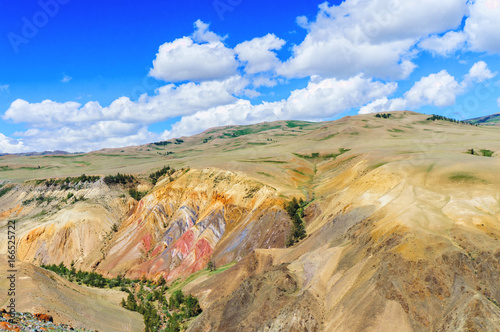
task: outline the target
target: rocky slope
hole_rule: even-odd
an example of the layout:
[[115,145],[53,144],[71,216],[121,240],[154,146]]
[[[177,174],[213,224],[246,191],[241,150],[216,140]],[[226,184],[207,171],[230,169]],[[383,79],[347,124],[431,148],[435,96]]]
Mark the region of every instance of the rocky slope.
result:
[[[137,313],[126,310],[118,305],[122,298],[126,297],[126,293],[107,289],[99,289],[82,286],[70,282],[52,272],[32,265],[28,263],[17,261],[16,266],[16,310],[19,312],[44,313],[52,316],[55,324],[65,324],[75,328],[104,331],[142,331],[144,327],[142,316]],[[6,269],[0,269],[0,285],[2,290],[10,288]],[[6,292],[0,292],[0,306],[6,308],[6,303],[9,299]],[[6,255],[0,255],[0,266],[7,266]],[[68,327],[59,327],[59,330],[69,331]]]
[[500,293],[500,239],[498,182],[491,177],[487,183],[457,183],[442,175],[442,171],[430,172],[399,164],[382,166],[374,169],[369,160],[359,156],[346,163],[341,160],[334,163],[321,165],[319,172],[323,178],[317,188],[317,194],[323,196],[311,210],[308,229],[309,237],[294,248],[277,250],[257,250],[250,256],[216,278],[187,286],[188,290],[200,296],[207,309],[191,326],[192,331],[216,330],[223,331],[253,330],[364,331],[498,331],[500,312],[498,304]]
[[[111,234],[113,225],[121,223],[129,209],[134,205],[133,201],[127,201],[120,190],[110,188],[101,180],[94,183],[78,183],[68,188],[62,188],[56,185],[37,184],[35,181],[16,186],[0,199],[3,205],[12,207],[4,211],[0,220],[16,219],[16,236],[18,240],[17,258],[24,261],[38,264],[58,264],[62,262],[68,266],[74,261],[77,268],[87,269],[104,256],[101,250],[102,245]],[[0,240],[1,245],[6,245],[6,236]],[[2,228],[6,231],[6,225],[2,224]]]
[[231,172],[211,169],[188,171],[172,181],[165,179],[156,186],[151,193],[141,200],[128,219],[124,221],[119,230],[110,241],[110,245],[105,248],[106,258],[99,264],[98,271],[113,274],[125,273],[129,276],[138,278],[144,275],[149,278],[156,279],[161,276],[170,281],[180,276],[186,276],[205,267],[210,259],[221,265],[239,260],[255,248],[270,248],[283,247],[289,230],[289,220],[283,209],[283,200],[277,197],[275,189]]

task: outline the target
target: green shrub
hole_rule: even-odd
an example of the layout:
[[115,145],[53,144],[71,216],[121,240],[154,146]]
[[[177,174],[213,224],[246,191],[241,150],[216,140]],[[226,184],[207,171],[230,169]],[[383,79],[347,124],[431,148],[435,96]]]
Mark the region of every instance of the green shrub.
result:
[[173,310],[174,309],[179,309],[181,305],[184,301],[184,295],[182,291],[180,290],[176,290],[172,295],[169,300],[169,309]]
[[8,186],[4,186],[0,188],[0,197],[4,196],[5,195],[9,192],[10,192],[14,187],[10,185]]
[[492,157],[492,156],[494,153],[494,151],[483,149],[481,149],[480,152],[481,152],[483,156],[488,157]]
[[187,318],[189,318],[194,317],[198,315],[202,312],[199,302],[196,298],[191,295],[187,295],[189,296],[185,299],[185,314]]
[[213,260],[210,260],[207,265],[207,268],[208,270],[214,272],[212,271],[216,271],[216,266]]

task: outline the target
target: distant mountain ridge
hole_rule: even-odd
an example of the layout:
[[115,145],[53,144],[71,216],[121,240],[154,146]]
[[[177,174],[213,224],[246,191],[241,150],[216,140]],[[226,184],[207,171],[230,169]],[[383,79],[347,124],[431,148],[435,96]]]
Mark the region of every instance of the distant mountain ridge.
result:
[[500,113],[496,113],[490,115],[464,120],[466,122],[474,124],[493,125],[500,125]]
[[74,153],[60,150],[57,150],[53,151],[34,152],[18,153],[0,153],[0,156],[10,155],[25,156],[35,156],[54,155],[66,155],[77,154],[81,154],[84,152],[76,152]]

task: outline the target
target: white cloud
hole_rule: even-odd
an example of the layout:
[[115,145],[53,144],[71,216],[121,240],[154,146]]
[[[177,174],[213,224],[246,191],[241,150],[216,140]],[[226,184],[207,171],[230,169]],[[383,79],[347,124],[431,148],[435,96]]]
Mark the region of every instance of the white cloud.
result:
[[0,134],[0,153],[13,153],[28,152],[28,149],[24,144],[22,140],[18,140],[8,137],[1,133]]
[[238,44],[234,49],[238,56],[239,60],[246,63],[245,70],[248,74],[252,74],[274,70],[280,63],[279,59],[278,59],[274,50],[280,50],[286,42],[272,34],[268,34],[268,35]]
[[88,114],[94,112],[89,112],[90,107],[83,109],[81,113],[79,111],[80,104],[76,102],[70,102],[60,103],[49,100],[45,100],[40,103],[30,103],[21,99],[16,99],[2,117],[5,120],[11,120],[16,123],[20,123],[22,122],[37,126],[56,126],[62,122],[73,121],[76,116],[85,121],[92,120],[87,118]]
[[430,105],[441,107],[449,106],[454,104],[457,95],[463,92],[462,88],[455,78],[449,74],[445,69],[438,73],[423,77],[418,81],[414,85],[411,89],[404,94],[404,98],[386,99],[388,98],[380,98],[360,108],[359,114],[365,114],[377,112],[401,110],[410,109],[415,110],[423,106]]
[[3,84],[5,85],[0,85],[0,94],[5,92],[8,93],[9,91],[10,85],[8,84]]
[[362,106],[371,101],[382,97],[386,97],[396,91],[397,87],[397,83],[384,83],[365,78],[361,74],[347,80],[325,79],[317,82],[311,81],[306,88],[292,91],[284,108],[286,114],[292,119],[324,119],[335,116],[349,109]]
[[243,93],[244,88],[248,85],[248,81],[237,76],[223,81],[217,81],[197,83],[188,83],[177,86],[170,84],[159,88],[154,96],[143,95],[135,102],[126,97],[118,98],[107,107],[103,107],[97,102],[89,102],[83,106],[79,103],[75,102],[58,103],[50,100],[46,100],[39,103],[30,103],[21,99],[15,100],[4,114],[3,119],[12,121],[16,123],[26,123],[36,127],[55,128],[67,125],[78,124],[89,122],[119,120],[117,121],[149,124],[166,120],[170,118],[192,114],[198,111],[220,105],[231,103],[236,99],[233,95]]
[[409,109],[416,110],[423,106],[430,105],[440,107],[450,106],[454,104],[457,96],[464,93],[475,83],[479,83],[496,76],[496,73],[492,73],[485,62],[479,61],[472,66],[467,75],[465,75],[464,80],[460,83],[445,70],[439,72],[422,78],[414,84],[412,88],[404,94],[404,98],[386,99],[388,98],[380,98],[360,108],[359,114],[364,114],[378,112]]
[[470,3],[470,15],[467,19],[465,24],[464,31],[468,37],[468,43],[471,50],[481,52],[500,53],[500,34],[497,32],[500,31],[500,2],[497,0],[477,0]]
[[252,85],[256,88],[263,86],[268,87],[273,87],[277,85],[278,84],[278,80],[265,76],[253,76],[252,81]]
[[422,49],[427,50],[442,56],[448,56],[452,54],[463,47],[466,40],[466,35],[462,32],[450,31],[441,37],[435,35],[423,40],[419,45]]
[[425,105],[432,105],[440,107],[453,105],[455,102],[456,95],[460,93],[461,89],[459,83],[445,70],[443,70],[438,73],[427,76],[422,78],[414,84],[414,85],[409,91],[405,93],[405,98],[409,107],[414,108],[418,108]]
[[201,43],[206,42],[210,43],[214,43],[223,41],[226,37],[222,37],[211,31],[209,31],[209,24],[205,23],[200,20],[197,20],[194,24],[195,30],[193,34],[193,37],[194,41]]
[[475,82],[479,83],[492,78],[496,76],[496,73],[491,72],[487,65],[484,61],[479,61],[473,65],[466,76],[465,81],[468,81]]
[[214,81],[198,83],[188,83],[177,86],[170,84],[159,88],[154,96],[142,95],[137,102],[125,97],[118,98],[107,107],[103,107],[97,102],[89,102],[84,105],[76,102],[59,103],[51,100],[46,100],[39,103],[30,103],[21,99],[15,100],[3,116],[3,120],[9,120],[15,123],[23,123],[28,125],[32,128],[15,134],[23,139],[23,146],[10,139],[10,152],[25,146],[26,151],[56,150],[77,151],[86,151],[99,149],[105,147],[116,147],[146,143],[160,139],[160,135],[148,131],[147,125],[180,116],[188,116],[194,113],[213,108],[221,105],[232,104],[238,100],[234,95],[254,95],[258,92],[246,88],[250,81],[239,76],[235,76],[223,81]]
[[212,32],[208,31],[208,25],[198,20],[195,23],[195,31],[192,38],[201,43],[196,42],[190,37],[185,37],[177,39],[172,42],[168,42],[160,46],[156,58],[153,62],[153,67],[149,73],[152,77],[170,82],[192,81],[196,82],[225,79],[236,74],[238,63],[235,58],[234,51],[226,47],[221,41],[222,38]]
[[405,110],[407,104],[406,100],[402,98],[388,99],[387,97],[383,97],[372,102],[360,108],[359,114],[365,114],[372,113],[385,112],[399,110]]
[[80,126],[67,126],[55,129],[33,129],[20,133],[15,133],[23,137],[23,141],[27,147],[23,150],[35,151],[54,150],[63,150],[71,152],[76,152],[97,150],[103,148],[115,148],[152,142],[159,139],[159,135],[148,131],[146,127],[139,124],[125,123],[118,121],[101,121],[90,124],[88,127]]
[[61,78],[61,82],[66,83],[67,83],[72,80],[72,77],[68,76],[69,75],[64,74],[62,80]]
[[347,0],[339,5],[330,7],[327,3],[323,3],[314,22],[309,23],[303,18],[298,19],[299,24],[308,29],[308,34],[303,42],[293,48],[293,56],[277,72],[287,77],[301,77],[320,74],[324,77],[348,77],[363,73],[368,76],[399,78],[406,78],[415,67],[410,61],[414,55],[413,47],[419,39],[430,34],[439,33],[458,27],[467,10],[466,1],[460,0],[445,0],[436,2],[431,0],[417,1],[379,0]]

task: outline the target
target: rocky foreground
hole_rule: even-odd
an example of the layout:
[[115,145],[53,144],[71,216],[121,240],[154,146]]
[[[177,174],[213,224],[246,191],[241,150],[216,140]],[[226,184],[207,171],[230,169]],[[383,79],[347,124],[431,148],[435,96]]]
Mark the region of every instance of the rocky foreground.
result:
[[92,331],[80,328],[76,329],[66,324],[54,324],[52,316],[44,314],[33,314],[26,312],[19,312],[14,315],[11,315],[5,312],[3,308],[0,320],[0,331],[28,331],[32,332],[53,331],[74,331],[79,332]]

